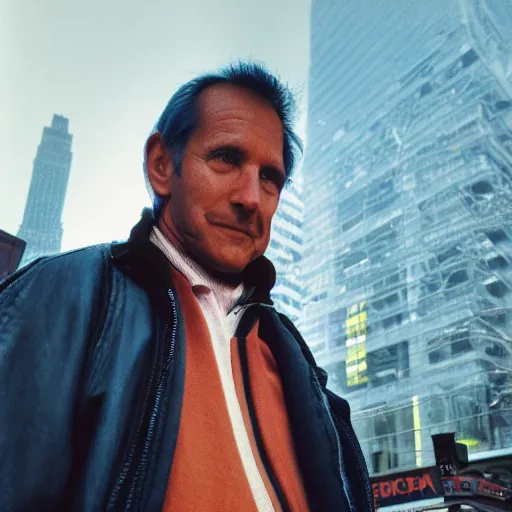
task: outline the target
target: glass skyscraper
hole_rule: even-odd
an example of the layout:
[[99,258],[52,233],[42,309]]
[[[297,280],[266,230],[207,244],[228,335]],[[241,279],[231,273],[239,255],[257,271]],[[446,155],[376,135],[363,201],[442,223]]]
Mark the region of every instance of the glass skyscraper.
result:
[[351,403],[353,421],[371,473],[426,465],[434,463],[430,434],[456,431],[458,440],[468,445],[470,452],[512,448],[512,2],[505,0],[412,0],[392,2],[385,0],[312,0],[311,53],[307,153],[303,168],[305,209],[302,272],[306,293],[299,326],[321,365],[330,373],[329,385]]
[[266,255],[274,264],[276,271],[276,284],[272,291],[272,298],[278,311],[283,313],[293,321],[297,320],[300,313],[303,296],[303,290],[300,272],[300,263],[302,255],[302,239],[303,205],[301,198],[301,185],[298,181],[282,191],[278,209],[273,219],[272,224],[271,240]]
[[71,150],[72,136],[68,130],[68,119],[59,115],[53,115],[51,126],[43,128],[43,133],[34,162],[33,171],[23,219],[18,234],[27,243],[22,265],[26,264],[40,256],[52,254],[60,252],[63,231],[61,219],[67,188],[71,166],[72,154]]

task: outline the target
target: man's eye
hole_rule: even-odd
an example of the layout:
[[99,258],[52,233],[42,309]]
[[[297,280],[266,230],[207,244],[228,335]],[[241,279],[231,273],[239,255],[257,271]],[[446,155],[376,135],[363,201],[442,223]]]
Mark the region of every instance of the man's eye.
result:
[[262,170],[260,174],[261,178],[266,181],[274,181],[275,178],[271,175],[273,174],[267,171],[263,170]]
[[227,152],[223,152],[216,155],[217,160],[218,160],[223,163],[230,165],[236,165],[238,164],[238,160],[236,156],[236,155]]
[[262,180],[268,183],[275,185],[280,192],[283,187],[285,180],[283,176],[277,171],[269,169],[262,169],[260,172],[260,176]]

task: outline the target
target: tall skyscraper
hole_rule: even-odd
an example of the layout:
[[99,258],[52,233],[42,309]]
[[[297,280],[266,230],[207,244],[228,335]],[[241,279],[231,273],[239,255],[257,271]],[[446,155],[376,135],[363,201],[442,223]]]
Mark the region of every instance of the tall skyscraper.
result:
[[396,2],[385,0],[312,0],[312,30],[307,152],[304,168],[304,199],[305,205],[303,274],[307,292],[299,326],[321,365],[330,372],[330,385],[350,401],[354,424],[371,473],[434,463],[430,434],[453,431],[473,452],[512,447],[512,3],[507,0],[411,0]]
[[273,220],[272,227],[271,240],[266,255],[274,264],[277,273],[276,284],[272,292],[272,298],[278,311],[282,312],[294,321],[298,320],[303,296],[299,265],[302,255],[302,238],[303,204],[301,198],[301,186],[299,181],[282,191],[279,207]]
[[68,119],[59,115],[54,115],[50,127],[44,127],[42,138],[35,157],[31,182],[22,223],[18,232],[18,236],[27,242],[26,251],[22,261],[23,266],[39,256],[52,254],[60,252],[63,231],[61,218],[68,184],[72,157],[71,147],[72,137],[68,130]]

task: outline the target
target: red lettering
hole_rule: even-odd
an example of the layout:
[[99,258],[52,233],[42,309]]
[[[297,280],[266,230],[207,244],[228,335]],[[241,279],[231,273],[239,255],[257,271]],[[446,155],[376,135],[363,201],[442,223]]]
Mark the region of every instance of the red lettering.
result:
[[426,472],[423,476],[422,481],[423,479],[423,486],[422,490],[426,488],[427,484],[429,486],[432,491],[436,494],[437,494],[437,492],[434,485],[430,475],[427,473]]
[[419,478],[417,477],[407,477],[406,479],[409,492],[409,494],[420,490],[419,485]]
[[404,479],[400,478],[394,481],[394,495],[400,495],[409,494],[408,490],[407,485]]
[[372,485],[374,501],[374,506],[375,510],[378,510],[379,506],[379,485],[375,483],[372,484]]
[[398,478],[394,480],[381,482],[372,484],[372,486],[375,503],[382,499],[398,496],[409,495],[415,492],[423,492],[427,487],[431,489],[434,494],[438,494],[431,477],[428,473],[424,473],[422,476],[416,477],[410,477]]
[[390,482],[382,482],[380,485],[380,494],[382,498],[387,498],[391,497],[392,493],[392,486]]

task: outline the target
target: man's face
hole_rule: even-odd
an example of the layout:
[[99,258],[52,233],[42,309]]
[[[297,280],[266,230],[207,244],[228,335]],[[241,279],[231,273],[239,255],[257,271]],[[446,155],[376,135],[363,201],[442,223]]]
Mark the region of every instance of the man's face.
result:
[[171,168],[170,189],[170,199],[164,211],[164,223],[184,249],[201,264],[218,272],[239,273],[253,260],[263,254],[269,243],[271,221],[277,207],[281,190],[286,180],[283,158],[283,126],[277,114],[270,104],[250,91],[227,84],[219,84],[206,89],[199,98],[199,125],[185,146],[180,177]]

